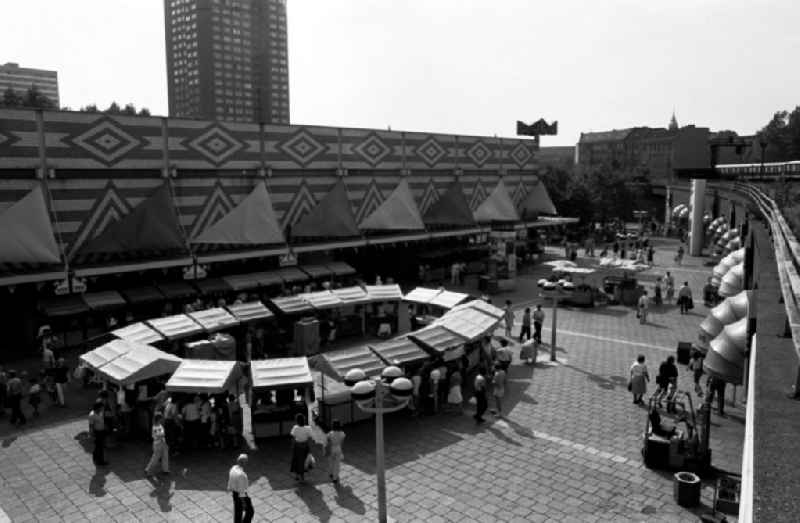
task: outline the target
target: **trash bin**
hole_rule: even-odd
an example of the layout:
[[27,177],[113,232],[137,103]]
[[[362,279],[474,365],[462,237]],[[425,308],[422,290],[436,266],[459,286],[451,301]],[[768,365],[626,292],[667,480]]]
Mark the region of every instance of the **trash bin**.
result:
[[688,472],[679,472],[674,475],[674,497],[677,504],[684,507],[693,507],[698,506],[700,502],[701,486],[700,478],[695,474]]

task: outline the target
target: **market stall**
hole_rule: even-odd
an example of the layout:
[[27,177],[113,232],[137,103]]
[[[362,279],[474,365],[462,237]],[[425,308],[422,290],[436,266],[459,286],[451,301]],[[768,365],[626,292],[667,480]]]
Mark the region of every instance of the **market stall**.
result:
[[262,303],[258,301],[254,301],[235,305],[227,306],[226,308],[239,322],[243,323],[267,320],[274,316],[272,312]]
[[238,326],[241,321],[224,308],[218,307],[189,313],[187,315],[205,331],[210,333]]
[[343,382],[348,371],[357,368],[362,369],[368,377],[379,376],[386,365],[365,345],[351,348],[327,352],[314,358],[312,363],[315,369],[322,372],[321,385],[323,389],[318,397],[320,408],[320,414],[325,420],[338,419],[344,423],[348,420],[353,422],[368,419],[371,415],[354,406],[350,397],[349,390],[345,392],[340,390],[336,395],[327,394],[326,390],[337,387],[329,382]]
[[107,364],[120,357],[141,344],[133,341],[122,339],[115,339],[99,347],[80,356],[79,361],[95,371]]
[[139,343],[152,344],[164,340],[164,336],[163,336],[144,322],[137,322],[122,328],[114,330],[111,333],[119,338]]
[[251,361],[251,367],[254,404],[252,415],[253,435],[258,438],[283,435],[287,435],[294,423],[295,415],[299,413],[308,416],[308,405],[311,401],[313,381],[307,358],[301,357],[279,358]]
[[487,314],[476,308],[470,307],[465,307],[456,310],[452,310],[437,320],[434,324],[442,327],[455,334],[464,338],[466,342],[472,342],[492,333],[502,320],[500,318]]
[[402,367],[411,366],[421,363],[430,359],[430,354],[421,349],[420,347],[406,336],[401,336],[385,342],[369,344],[369,349],[379,357],[385,365],[394,365]]
[[441,325],[435,324],[423,329],[407,334],[409,338],[420,345],[421,347],[435,357],[440,357],[446,362],[455,360],[466,354],[464,346],[468,340],[464,337],[457,334],[447,329]]
[[215,394],[230,392],[236,392],[236,386],[240,373],[239,363],[232,361],[196,360],[183,360],[166,384],[166,391],[178,393]]
[[117,357],[96,368],[98,376],[123,387],[175,372],[181,363],[182,359],[144,344],[129,342],[124,342],[130,344],[130,349]]
[[237,351],[237,344],[236,339],[231,335],[226,333],[218,332],[213,334],[206,339],[197,340],[185,343],[183,353],[187,359],[206,360],[245,361],[245,356]]
[[369,302],[369,297],[366,291],[360,286],[353,286],[331,290],[333,293],[341,302],[338,312],[334,320],[335,338],[351,336],[363,336],[366,331],[366,309],[365,305]]

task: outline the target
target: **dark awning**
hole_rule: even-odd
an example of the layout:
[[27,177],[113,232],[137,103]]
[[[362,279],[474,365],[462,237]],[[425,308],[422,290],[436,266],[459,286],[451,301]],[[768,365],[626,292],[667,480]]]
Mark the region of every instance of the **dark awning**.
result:
[[249,273],[247,274],[241,274],[225,276],[221,278],[235,291],[240,291],[254,289],[260,287],[260,282],[257,276],[258,273]]
[[161,301],[164,300],[164,296],[155,286],[142,286],[144,287],[139,287],[122,290],[121,293],[131,305],[137,305]]
[[313,264],[311,265],[303,265],[299,268],[313,278],[311,279],[324,278],[328,278],[333,275],[332,271],[325,265],[319,265]]
[[424,230],[425,226],[407,181],[403,179],[397,187],[383,203],[360,223],[359,227],[363,230],[388,231],[395,230]]
[[3,237],[0,243],[0,262],[7,263],[60,263],[60,253],[54,235],[50,218],[41,187],[37,186],[29,194],[0,213],[0,231],[3,231]]
[[116,291],[99,291],[101,292],[86,293],[82,295],[82,297],[87,306],[93,311],[98,311],[114,309],[123,307],[127,304],[124,298]]
[[70,295],[44,300],[39,303],[39,308],[47,318],[70,316],[88,312],[89,308],[84,301],[79,295]]
[[525,217],[529,215],[541,214],[556,215],[557,211],[548,193],[544,184],[541,180],[537,180],[537,184],[533,185],[530,191],[520,205],[520,213]]
[[305,282],[309,280],[309,276],[298,268],[296,267],[285,267],[278,269],[278,273],[285,283]]
[[330,271],[336,276],[344,276],[354,274],[357,272],[353,267],[346,263],[341,261],[336,261],[334,262],[329,262],[325,264]]
[[197,290],[187,283],[182,281],[175,281],[177,282],[161,283],[157,284],[157,287],[167,299],[176,300],[191,298],[195,297],[197,294]]
[[206,279],[198,280],[193,282],[201,294],[206,295],[232,292],[233,290],[222,278],[208,278]]
[[344,182],[341,178],[317,205],[292,227],[292,237],[348,237],[359,236],[360,234],[348,197]]

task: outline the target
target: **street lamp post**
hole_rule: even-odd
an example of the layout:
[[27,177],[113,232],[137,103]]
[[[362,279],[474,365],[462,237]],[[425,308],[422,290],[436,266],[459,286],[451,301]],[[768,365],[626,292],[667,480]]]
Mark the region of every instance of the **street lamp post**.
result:
[[401,369],[395,365],[384,368],[380,378],[368,378],[362,369],[352,369],[345,375],[345,384],[351,388],[351,395],[361,410],[375,414],[376,437],[376,470],[379,523],[387,523],[387,510],[385,476],[384,434],[383,419],[383,414],[397,411],[407,407],[413,388],[411,381],[404,377]]
[[558,302],[559,298],[567,297],[572,295],[571,291],[565,289],[562,285],[557,285],[553,288],[542,288],[541,297],[552,299],[551,330],[551,353],[550,360],[554,362],[557,361],[557,352],[556,348],[557,340],[557,318]]

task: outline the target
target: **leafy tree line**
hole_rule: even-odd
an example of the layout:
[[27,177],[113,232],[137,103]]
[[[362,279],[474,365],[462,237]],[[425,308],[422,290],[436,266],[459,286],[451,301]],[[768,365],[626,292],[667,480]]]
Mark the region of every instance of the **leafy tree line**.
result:
[[766,144],[765,155],[765,161],[783,161],[800,160],[800,105],[792,111],[779,111],[774,114],[772,119],[758,133],[759,140]]
[[[44,109],[68,111],[73,110],[68,107],[58,108],[52,100],[41,92],[34,84],[26,92],[21,94],[10,87],[5,90],[0,98],[0,108],[25,108]],[[99,109],[94,103],[80,108],[79,111],[89,113],[101,113],[113,115],[147,116],[151,115],[150,111],[146,108],[137,109],[134,104],[129,103],[122,107],[117,102],[113,102],[105,109]]]

